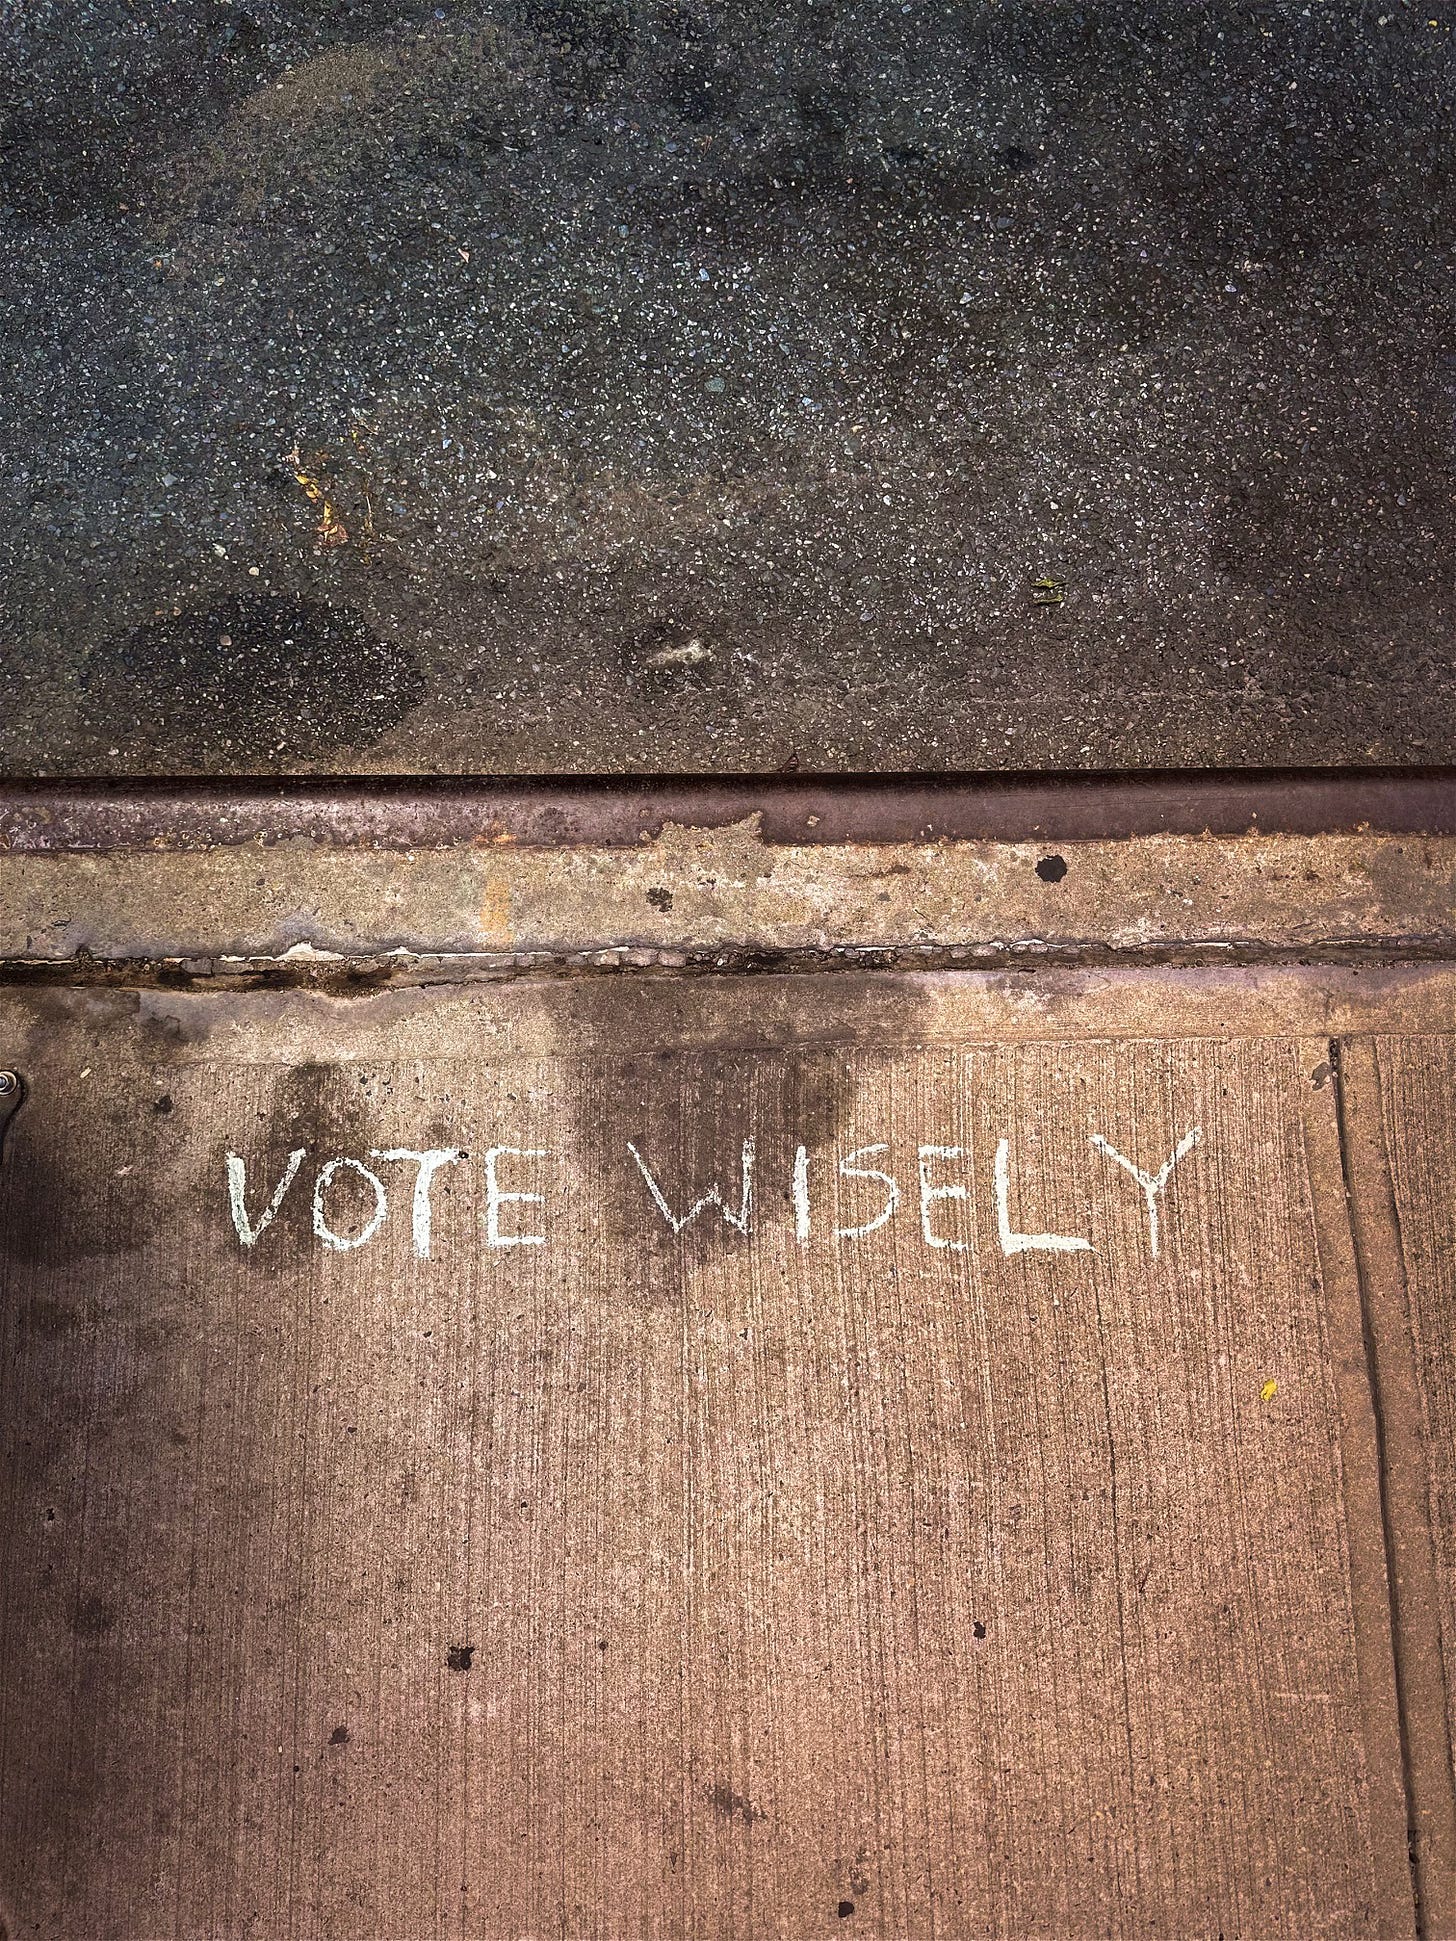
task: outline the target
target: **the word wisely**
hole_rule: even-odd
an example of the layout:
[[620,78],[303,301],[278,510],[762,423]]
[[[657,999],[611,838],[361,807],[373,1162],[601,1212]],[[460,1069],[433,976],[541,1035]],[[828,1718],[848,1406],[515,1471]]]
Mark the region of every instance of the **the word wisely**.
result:
[[[797,1245],[863,1239],[906,1217],[917,1221],[919,1241],[933,1251],[968,1252],[971,1242],[948,1229],[954,1203],[970,1201],[979,1183],[994,1214],[996,1241],[1003,1256],[1094,1253],[1094,1241],[1087,1234],[1022,1230],[1016,1219],[1022,1183],[1014,1177],[1011,1140],[1001,1137],[989,1168],[979,1171],[966,1147],[931,1143],[917,1144],[908,1165],[882,1140],[839,1155],[812,1155],[803,1143],[795,1146],[787,1198]],[[560,1156],[545,1148],[498,1143],[473,1162],[462,1148],[374,1148],[365,1159],[344,1155],[325,1158],[312,1169],[311,1232],[327,1251],[352,1252],[374,1240],[390,1219],[392,1193],[408,1201],[411,1244],[418,1259],[430,1259],[434,1242],[434,1188],[442,1173],[479,1163],[483,1186],[481,1229],[487,1250],[538,1248],[550,1244],[549,1214]],[[660,1168],[633,1140],[624,1142],[622,1188],[665,1235],[680,1236],[696,1223],[715,1221],[746,1239],[760,1218],[755,1140],[742,1140],[736,1176],[687,1195],[676,1194]],[[252,1250],[277,1219],[310,1157],[307,1146],[293,1150],[265,1197],[250,1182],[248,1162],[233,1151],[225,1155],[228,1203],[238,1242]],[[1147,1170],[1098,1132],[1089,1144],[1140,1195],[1150,1255],[1161,1254],[1165,1199],[1177,1169],[1202,1139],[1201,1127],[1186,1132],[1155,1170]],[[844,1225],[826,1215],[831,1201],[841,1210],[847,1200],[861,1217]],[[352,1179],[348,1221],[338,1209],[340,1178]],[[911,1192],[901,1184],[908,1170]]]

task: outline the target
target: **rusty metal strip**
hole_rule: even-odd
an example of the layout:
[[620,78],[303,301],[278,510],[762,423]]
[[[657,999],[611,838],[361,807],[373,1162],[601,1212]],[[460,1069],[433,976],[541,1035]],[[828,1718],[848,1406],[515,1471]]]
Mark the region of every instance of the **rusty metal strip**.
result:
[[302,838],[321,846],[403,850],[503,843],[531,847],[628,847],[657,837],[667,825],[718,829],[758,815],[762,840],[776,844],[883,844],[900,842],[1114,840],[1152,835],[1328,834],[1369,832],[1416,836],[1456,835],[1456,768],[1369,770],[1158,771],[1065,775],[840,778],[813,776],[617,779],[482,779],[439,781],[418,778],[185,781],[106,783],[58,780],[0,782],[0,849],[18,853],[215,848]]

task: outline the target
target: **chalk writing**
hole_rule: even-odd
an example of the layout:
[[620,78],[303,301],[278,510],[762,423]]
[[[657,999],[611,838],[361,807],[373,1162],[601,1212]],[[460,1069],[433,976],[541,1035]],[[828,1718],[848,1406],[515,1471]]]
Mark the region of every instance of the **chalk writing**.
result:
[[487,1150],[484,1162],[487,1196],[485,1220],[488,1244],[492,1247],[538,1246],[546,1244],[545,1235],[519,1233],[503,1234],[500,1229],[500,1208],[509,1203],[544,1205],[545,1195],[533,1192],[504,1190],[499,1183],[497,1170],[502,1157],[526,1160],[548,1158],[547,1149],[496,1145]]
[[429,1149],[390,1148],[372,1150],[371,1157],[388,1160],[413,1162],[417,1166],[412,1205],[412,1236],[415,1254],[421,1258],[430,1258],[432,1233],[432,1211],[431,1192],[436,1172],[444,1165],[457,1162],[465,1156],[459,1148]]
[[1002,1138],[997,1145],[994,1169],[994,1181],[998,1236],[1003,1254],[1009,1257],[1018,1253],[1039,1251],[1068,1252],[1092,1251],[1090,1241],[1083,1237],[1049,1233],[1016,1232],[1011,1227],[1009,1204],[1010,1151],[1009,1140]]
[[1198,1142],[1201,1136],[1201,1128],[1192,1128],[1178,1143],[1173,1153],[1157,1174],[1151,1176],[1139,1169],[1136,1164],[1116,1149],[1100,1134],[1092,1134],[1092,1145],[1125,1170],[1137,1181],[1145,1196],[1150,1232],[1150,1251],[1157,1258],[1160,1248],[1158,1197],[1164,1190],[1176,1166]]
[[246,1247],[252,1247],[272,1222],[306,1155],[307,1148],[299,1148],[290,1153],[287,1164],[266,1206],[255,1225],[250,1222],[245,1207],[246,1181],[246,1165],[240,1157],[230,1152],[226,1156],[227,1177],[232,1215],[239,1240]]
[[884,1141],[857,1149],[839,1160],[838,1171],[842,1178],[872,1180],[883,1184],[887,1191],[885,1203],[875,1216],[861,1225],[835,1228],[835,1238],[850,1238],[867,1236],[887,1224],[898,1208],[901,1196],[899,1185],[893,1176],[877,1168],[862,1168],[855,1163],[862,1158],[890,1150]]
[[746,1236],[749,1230],[752,1199],[752,1177],[755,1155],[754,1140],[745,1139],[741,1148],[741,1181],[738,1213],[733,1212],[724,1201],[720,1187],[715,1181],[682,1216],[675,1216],[655,1177],[635,1144],[629,1140],[626,1147],[635,1162],[661,1215],[674,1234],[681,1234],[697,1215],[710,1206],[717,1206],[725,1222]]
[[[377,1175],[359,1161],[349,1157],[337,1157],[326,1162],[317,1173],[313,1197],[313,1227],[315,1234],[327,1248],[337,1251],[351,1251],[366,1244],[382,1226],[387,1212],[387,1197],[383,1183]],[[369,1183],[374,1196],[374,1211],[358,1234],[351,1236],[339,1235],[329,1225],[325,1217],[325,1198],[328,1187],[337,1173],[347,1167]]]
[[[984,1190],[1002,1256],[1095,1254],[1094,1238],[1079,1233],[1022,1230],[1012,1208],[1023,1203],[1023,1182],[1013,1178],[1012,1139],[1002,1135],[979,1188],[974,1153],[962,1145],[918,1143],[908,1152],[917,1189],[918,1242],[934,1252],[968,1253],[980,1229],[974,1213]],[[794,1146],[787,1194],[794,1240],[800,1247],[865,1241],[891,1225],[902,1211],[904,1163],[887,1140],[859,1145],[846,1153],[814,1154],[802,1142]],[[649,1156],[635,1140],[624,1141],[617,1211],[655,1225],[664,1237],[678,1237],[715,1210],[722,1225],[744,1239],[755,1233],[757,1144],[750,1135],[739,1144],[736,1184],[730,1189],[719,1180],[681,1192],[670,1184],[674,1168]],[[546,1147],[501,1143],[490,1145],[480,1158],[484,1204],[480,1222],[486,1247],[495,1251],[549,1246],[551,1206],[563,1186],[559,1155]],[[368,1245],[390,1222],[390,1178],[352,1155],[336,1154],[318,1159],[311,1195],[311,1233],[327,1252],[348,1253]],[[439,1176],[470,1161],[460,1146],[370,1148],[369,1160],[415,1168],[409,1187],[409,1235],[414,1256],[429,1261],[435,1252],[434,1187]],[[1143,1201],[1150,1258],[1162,1255],[1166,1205],[1176,1171],[1203,1138],[1200,1126],[1185,1132],[1156,1172],[1146,1170],[1098,1131],[1090,1135],[1090,1147],[1132,1180]],[[250,1212],[248,1160],[231,1150],[224,1155],[227,1202],[239,1245],[252,1251],[279,1218],[310,1151],[302,1146],[290,1152],[257,1216]],[[333,1192],[340,1175],[352,1175],[357,1187],[340,1201]],[[820,1203],[833,1204],[835,1217],[815,1216]],[[352,1222],[345,1218],[351,1199],[356,1209]],[[258,1163],[265,1183],[272,1169]]]
[[920,1145],[917,1150],[921,1228],[923,1240],[928,1247],[963,1252],[968,1250],[966,1242],[938,1235],[933,1229],[932,1210],[935,1203],[942,1200],[966,1200],[967,1194],[965,1186],[959,1182],[933,1184],[928,1167],[930,1162],[959,1160],[962,1156],[962,1147]]

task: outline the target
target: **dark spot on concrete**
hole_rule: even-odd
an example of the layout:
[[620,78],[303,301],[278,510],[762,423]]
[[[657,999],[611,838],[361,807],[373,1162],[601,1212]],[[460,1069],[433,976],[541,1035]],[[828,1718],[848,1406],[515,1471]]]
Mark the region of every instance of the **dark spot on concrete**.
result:
[[663,913],[669,912],[673,906],[673,893],[664,887],[659,886],[648,889],[647,900],[651,906]]
[[451,1645],[447,1650],[446,1659],[448,1668],[455,1672],[466,1672],[471,1671],[475,1647],[469,1644]]
[[[267,1115],[247,1153],[249,1204],[266,1205],[293,1148],[306,1148],[307,1155],[275,1218],[279,1232],[299,1224],[309,1231],[311,1185],[322,1158],[342,1154],[360,1157],[375,1142],[369,1134],[370,1100],[351,1068],[310,1061],[280,1069],[276,1076]],[[374,1210],[373,1191],[352,1167],[337,1170],[327,1190],[327,1214],[333,1229],[342,1235],[357,1232]],[[216,1176],[222,1177],[225,1140],[219,1140],[213,1162]]]
[[726,1817],[739,1819],[744,1825],[751,1825],[767,1816],[746,1797],[739,1794],[726,1784],[720,1783],[704,1787],[706,1795],[714,1807]]
[[1326,1084],[1332,1076],[1332,1066],[1326,1061],[1322,1061],[1312,1070],[1310,1077],[1312,1085],[1317,1089],[1323,1089]]
[[986,1625],[983,1621],[977,1620],[973,1622],[973,1634],[976,1639],[984,1639],[987,1634],[987,1629]]
[[153,1111],[160,1115],[169,1115],[174,1109],[174,1102],[169,1094],[163,1093],[153,1104]]
[[1033,166],[1037,158],[1034,152],[1016,143],[1010,143],[997,150],[996,159],[1001,166],[1013,172],[1019,172]]
[[1037,876],[1043,881],[1049,883],[1059,883],[1067,874],[1068,866],[1064,858],[1057,853],[1041,858],[1035,866]]
[[840,1899],[837,1908],[837,1914],[840,1919],[845,1919],[853,1915],[855,1911],[855,1902],[851,1899]]
[[869,1891],[869,1879],[861,1873],[856,1873],[851,1879],[849,1884],[851,1894],[856,1897],[861,1897]]
[[332,1730],[329,1743],[336,1746],[347,1744],[351,1738],[347,1725],[339,1724]]
[[18,1311],[17,1320],[19,1331],[23,1334],[50,1336],[62,1336],[70,1333],[81,1324],[83,1317],[79,1311],[48,1297],[37,1296],[23,1304]]
[[113,1631],[116,1621],[115,1614],[111,1607],[97,1596],[90,1596],[79,1602],[71,1618],[71,1629],[76,1635],[84,1637],[99,1637]]
[[98,723],[122,721],[184,765],[204,764],[224,771],[250,762],[289,761],[337,750],[364,750],[401,722],[426,693],[424,679],[411,649],[380,639],[353,608],[313,598],[293,599],[248,592],[207,607],[168,614],[102,640],[88,656],[82,680],[87,710]]
[[145,1196],[134,1179],[116,1177],[112,1168],[95,1164],[97,1152],[130,1148],[136,1137],[136,1095],[127,1088],[107,1085],[87,1093],[85,1114],[73,1119],[64,1097],[49,1089],[32,1095],[7,1137],[0,1175],[0,1260],[33,1262],[51,1267],[126,1254],[152,1235],[145,1209]]

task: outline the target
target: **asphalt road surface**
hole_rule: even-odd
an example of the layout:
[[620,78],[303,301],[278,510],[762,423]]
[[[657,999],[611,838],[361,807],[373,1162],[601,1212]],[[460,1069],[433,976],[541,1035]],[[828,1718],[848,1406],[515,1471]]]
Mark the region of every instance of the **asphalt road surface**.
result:
[[1289,4],[737,4],[220,5],[201,0],[77,0],[13,10],[0,29],[0,460],[8,509],[0,538],[0,768],[12,774],[859,769],[1447,761],[1456,751],[1450,648],[1453,600],[1451,241],[1455,21],[1448,0]]

